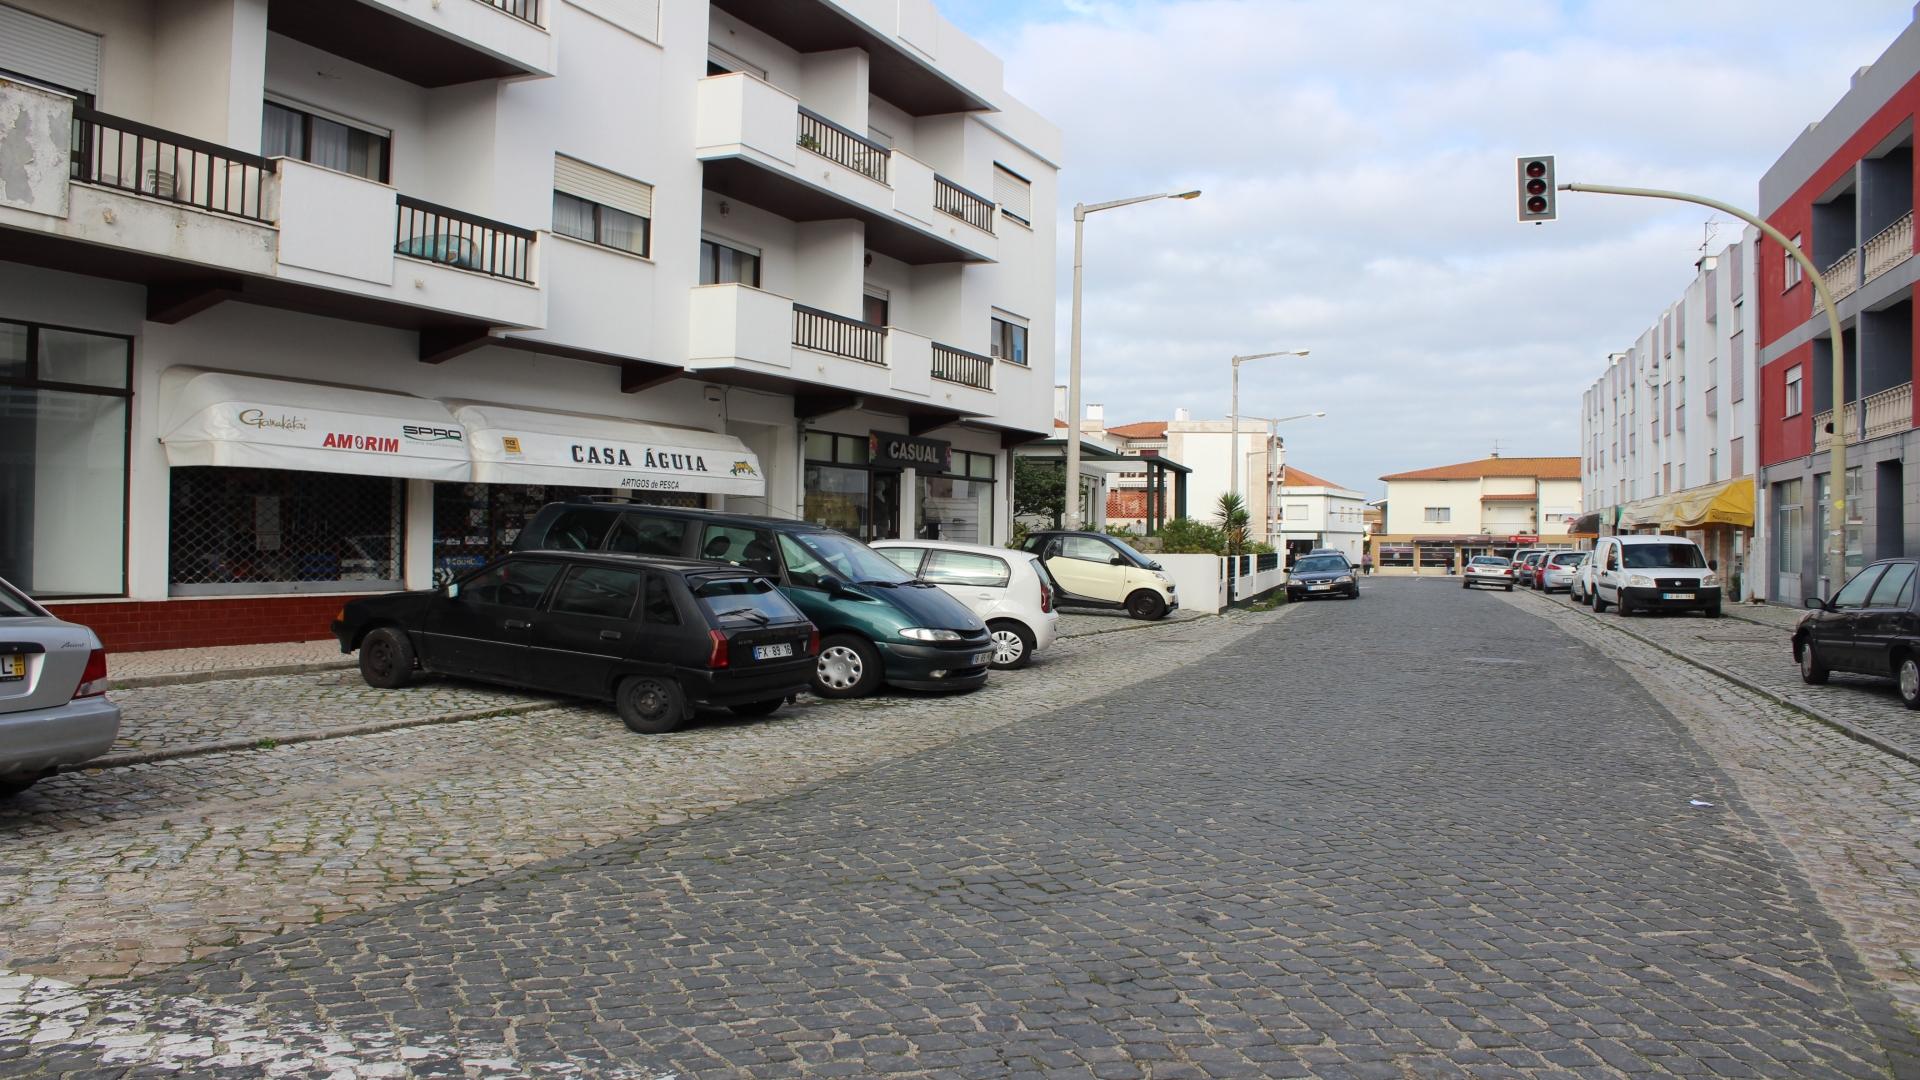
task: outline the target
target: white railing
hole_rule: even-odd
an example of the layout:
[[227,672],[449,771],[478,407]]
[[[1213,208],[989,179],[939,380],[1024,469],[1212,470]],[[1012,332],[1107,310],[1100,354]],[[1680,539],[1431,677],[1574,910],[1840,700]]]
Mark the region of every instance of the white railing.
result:
[[[1837,301],[1856,291],[1860,285],[1859,276],[1859,265],[1860,249],[1856,248],[1851,250],[1843,257],[1825,268],[1822,275],[1829,290]],[[1815,312],[1819,310],[1817,295],[1813,301]]]
[[[1813,420],[1813,430],[1816,443],[1824,445],[1828,425],[1833,421],[1833,410],[1826,410],[1815,414]],[[1845,430],[1850,434],[1858,430],[1858,402],[1851,402],[1846,405]]]
[[1868,396],[1865,400],[1866,412],[1865,437],[1870,439],[1907,430],[1912,427],[1912,384],[1909,382]]
[[1871,280],[1913,256],[1913,212],[1909,212],[1867,241],[1862,248],[1865,259],[1865,280]]

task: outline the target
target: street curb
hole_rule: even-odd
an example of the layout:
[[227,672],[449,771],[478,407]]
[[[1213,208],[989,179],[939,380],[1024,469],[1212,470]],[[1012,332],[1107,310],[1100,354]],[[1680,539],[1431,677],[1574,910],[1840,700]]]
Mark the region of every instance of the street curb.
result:
[[297,675],[352,668],[356,661],[346,660],[215,669],[200,671],[176,672],[116,679],[110,677],[109,692],[113,691],[230,680],[243,678]]
[[[1920,753],[1866,731],[1849,722],[1827,714],[1811,706],[1795,700],[1716,665],[1687,655],[1625,627],[1613,625],[1592,614],[1584,614],[1592,623],[1622,634],[1787,708],[1791,709],[1833,729],[1856,741],[1911,764],[1920,764]],[[1775,630],[1780,628],[1768,624],[1756,623]]]
[[129,752],[109,755],[61,768],[61,773],[129,767],[184,758],[231,752],[272,749],[281,746],[329,740],[409,728],[525,714],[559,706],[558,701],[526,701],[492,708],[459,711],[311,731],[263,735],[161,750]]

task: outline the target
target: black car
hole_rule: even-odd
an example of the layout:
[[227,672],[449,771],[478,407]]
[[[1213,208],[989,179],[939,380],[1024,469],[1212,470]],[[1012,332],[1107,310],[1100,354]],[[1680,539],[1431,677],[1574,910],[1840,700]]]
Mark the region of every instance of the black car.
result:
[[789,697],[809,687],[819,643],[817,630],[765,576],[697,561],[599,553],[534,551],[511,554],[441,589],[361,598],[348,603],[331,626],[343,652],[359,651],[359,668],[368,685],[402,688],[422,672],[440,673],[613,702],[628,728],[648,734],[673,731],[686,722],[695,706],[725,707],[744,717],[770,715]]
[[1357,598],[1359,589],[1354,569],[1343,555],[1302,556],[1295,564],[1287,579],[1287,592],[1289,601],[1298,601],[1313,597],[1332,597]]
[[1903,701],[1911,709],[1920,709],[1920,616],[1915,609],[1916,586],[1920,584],[1920,564],[1913,560],[1888,560],[1867,566],[1846,583],[1830,600],[1809,597],[1805,606],[1814,609],[1803,615],[1792,636],[1792,649],[1805,683],[1824,684],[1830,672],[1836,671],[1894,678]]

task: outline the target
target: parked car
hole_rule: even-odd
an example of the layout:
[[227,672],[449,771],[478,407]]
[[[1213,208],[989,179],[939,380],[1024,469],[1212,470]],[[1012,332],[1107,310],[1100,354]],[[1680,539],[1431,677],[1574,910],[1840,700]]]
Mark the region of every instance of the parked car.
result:
[[105,753],[117,738],[121,721],[120,707],[108,698],[107,654],[99,638],[87,627],[59,619],[5,581],[0,579],[0,798],[17,794],[64,765],[80,763]]
[[1312,549],[1305,554],[1308,556],[1333,555],[1340,555],[1344,558],[1344,552],[1339,549],[1326,547]]
[[1591,603],[1597,613],[1617,604],[1622,617],[1643,610],[1699,610],[1709,617],[1721,616],[1721,584],[1717,573],[1694,542],[1684,537],[1668,535],[1628,535],[1601,537],[1591,555],[1598,565],[1593,576]]
[[1530,588],[1534,586],[1536,570],[1539,563],[1549,552],[1545,549],[1525,549],[1516,553],[1512,560],[1515,571],[1515,579],[1517,584]]
[[1576,603],[1589,604],[1592,592],[1592,581],[1597,565],[1591,552],[1587,552],[1587,557],[1575,569],[1572,583],[1569,589],[1570,599]]
[[1027,666],[1037,653],[1050,648],[1057,634],[1058,613],[1053,602],[1054,586],[1038,557],[1028,552],[964,543],[922,540],[881,540],[870,546],[918,580],[932,583],[967,606],[987,625],[994,651],[991,667],[1008,670]]
[[1101,609],[1123,609],[1135,619],[1156,620],[1179,607],[1175,584],[1159,564],[1117,538],[1094,532],[1045,530],[1029,534],[1022,549],[1038,556],[1061,589],[1059,601],[1062,606]]
[[865,545],[837,531],[806,522],[639,504],[623,499],[598,496],[544,506],[515,539],[515,550],[609,551],[702,559],[748,569],[772,579],[822,634],[812,692],[831,699],[867,696],[884,684],[916,690],[957,691],[974,689],[986,682],[993,651],[986,626],[963,605],[933,585],[919,582]]
[[776,711],[785,699],[809,687],[819,633],[768,579],[758,574],[687,560],[600,553],[526,552],[509,555],[440,589],[366,597],[347,602],[331,628],[343,652],[358,651],[360,672],[370,686],[393,689],[406,686],[423,672],[440,673],[612,702],[623,722],[634,732],[673,732],[690,718],[694,706],[726,707],[743,716],[764,716]]
[[1306,556],[1299,559],[1288,576],[1286,585],[1289,601],[1298,601],[1313,597],[1341,596],[1350,599],[1358,598],[1359,590],[1354,568],[1341,554],[1316,556]]
[[1482,555],[1471,558],[1466,565],[1463,577],[1463,589],[1470,589],[1477,585],[1499,587],[1510,592],[1513,588],[1514,583],[1512,562],[1504,557]]
[[1831,599],[1809,598],[1804,602],[1810,610],[1802,616],[1792,636],[1793,654],[1805,683],[1824,684],[1830,672],[1838,671],[1893,678],[1904,703],[1911,709],[1920,709],[1920,615],[1915,614],[1916,564],[1913,560],[1888,560],[1867,566],[1847,582]]
[[1535,571],[1536,589],[1545,593],[1565,590],[1570,591],[1578,568],[1587,558],[1587,553],[1578,551],[1562,550],[1550,553],[1539,564]]

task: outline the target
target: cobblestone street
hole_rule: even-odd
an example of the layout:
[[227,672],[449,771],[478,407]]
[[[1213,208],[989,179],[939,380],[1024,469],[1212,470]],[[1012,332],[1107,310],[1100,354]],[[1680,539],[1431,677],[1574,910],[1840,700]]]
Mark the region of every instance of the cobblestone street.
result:
[[1064,640],[1046,660],[959,701],[919,696],[805,706],[763,722],[715,720],[663,739],[631,737],[606,711],[575,706],[58,777],[7,809],[0,916],[0,1071],[9,1075],[630,1076],[940,1075],[1227,1076],[1911,1076],[1920,882],[1910,837],[1920,770],[1601,624],[1554,598],[1466,595],[1437,581],[1378,581],[1359,603],[1313,604]]

